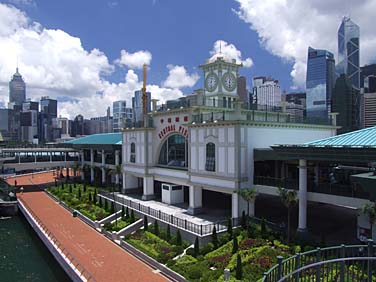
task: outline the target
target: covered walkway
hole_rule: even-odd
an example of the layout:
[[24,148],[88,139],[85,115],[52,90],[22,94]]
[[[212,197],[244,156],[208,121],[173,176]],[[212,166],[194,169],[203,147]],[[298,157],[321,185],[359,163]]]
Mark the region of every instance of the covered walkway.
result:
[[168,281],[168,279],[157,273],[152,269],[110,241],[77,218],[72,217],[70,213],[51,199],[43,192],[18,194],[19,201],[26,204],[53,235],[66,250],[94,277],[97,282],[101,281],[105,282],[109,281],[114,282],[118,281],[141,282],[152,281],[150,282]]

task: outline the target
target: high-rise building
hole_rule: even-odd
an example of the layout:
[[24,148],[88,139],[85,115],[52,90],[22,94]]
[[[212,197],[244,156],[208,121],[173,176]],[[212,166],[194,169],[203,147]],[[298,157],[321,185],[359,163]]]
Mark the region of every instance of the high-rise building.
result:
[[[141,90],[137,90],[134,94],[134,97],[132,97],[132,101],[133,117],[134,122],[138,122],[142,121],[143,117],[142,116],[143,107],[142,96],[142,92]],[[150,112],[151,110],[151,94],[150,92],[146,92],[147,102],[147,112]]]
[[42,142],[50,142],[59,137],[57,119],[57,100],[49,98],[48,96],[41,98],[40,103],[40,109],[38,131],[39,140]]
[[20,123],[21,137],[21,141],[26,142],[33,143],[37,143],[38,141],[38,117],[39,103],[28,100],[27,100],[22,103],[22,110],[20,114]]
[[73,121],[72,124],[71,136],[74,137],[80,136],[84,135],[84,117],[81,115],[77,115]]
[[239,97],[241,102],[245,103],[249,103],[249,94],[247,90],[246,82],[246,78],[243,76],[239,76],[237,79],[237,93]]
[[88,135],[92,134],[105,133],[109,133],[113,132],[113,119],[110,114],[111,113],[110,108],[111,107],[108,107],[106,116],[98,117],[94,117],[89,120],[85,120],[84,122],[87,127],[84,133]]
[[342,74],[346,74],[351,82],[352,86],[356,89],[360,90],[360,78],[359,45],[360,31],[359,26],[354,23],[349,17],[344,17],[338,31],[338,63],[336,67],[336,71],[338,75]]
[[281,91],[279,81],[274,79],[270,77],[260,77],[253,77],[253,99],[256,99],[257,109],[262,110],[272,110],[281,105]]
[[345,74],[341,74],[339,78],[337,78],[333,92],[332,99],[332,112],[338,113],[337,120],[337,125],[341,127],[337,132],[339,134],[352,131],[359,129],[360,125],[359,100],[359,91],[354,88],[353,87],[350,80]]
[[335,80],[335,63],[334,56],[330,51],[317,49],[309,47],[308,50],[307,69],[306,84],[306,114],[308,118],[320,118],[327,119],[328,115],[331,111],[331,101]]
[[26,85],[22,77],[17,68],[15,73],[9,83],[9,104],[8,108],[9,108],[13,109],[13,105],[17,105],[21,106],[22,102],[26,100]]
[[126,101],[122,100],[118,101],[113,102],[113,132],[121,132],[124,125],[127,121],[130,122],[133,120],[133,112],[132,108],[127,108],[126,105]]

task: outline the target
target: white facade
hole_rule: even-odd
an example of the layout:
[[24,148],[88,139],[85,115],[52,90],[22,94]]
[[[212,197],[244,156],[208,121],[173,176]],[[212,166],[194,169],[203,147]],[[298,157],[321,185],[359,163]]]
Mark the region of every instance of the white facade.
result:
[[272,78],[262,77],[254,77],[253,80],[253,95],[257,97],[257,105],[261,106],[261,109],[271,107],[279,107],[281,103],[281,91],[279,81]]

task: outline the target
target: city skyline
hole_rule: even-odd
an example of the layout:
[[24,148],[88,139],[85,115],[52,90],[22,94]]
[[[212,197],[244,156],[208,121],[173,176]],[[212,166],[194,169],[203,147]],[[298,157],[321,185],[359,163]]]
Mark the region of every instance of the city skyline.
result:
[[[272,1],[228,1],[214,8],[208,3],[198,3],[201,8],[198,15],[191,4],[159,1],[145,1],[135,4],[116,2],[99,2],[88,7],[88,14],[100,15],[103,21],[93,23],[93,17],[84,20],[78,16],[79,6],[65,20],[59,15],[73,7],[69,1],[63,5],[50,5],[42,1],[13,1],[0,2],[0,14],[8,17],[2,17],[2,26],[6,26],[0,35],[0,43],[7,52],[0,56],[0,106],[6,107],[8,100],[6,85],[16,66],[16,57],[19,57],[20,71],[27,83],[28,97],[32,99],[46,95],[59,100],[59,114],[71,118],[80,113],[87,117],[97,116],[103,104],[110,105],[117,100],[127,100],[129,105],[134,92],[141,88],[141,74],[140,65],[144,62],[149,63],[148,80],[148,91],[152,92],[153,97],[163,101],[176,98],[203,86],[202,75],[196,67],[221,49],[225,53],[244,63],[240,75],[246,76],[248,89],[252,88],[251,79],[255,76],[271,76],[280,81],[282,90],[293,91],[304,91],[306,64],[306,51],[309,45],[337,53],[337,30],[343,16],[351,11],[352,19],[361,27],[361,64],[375,62],[374,53],[370,52],[376,45],[373,39],[375,34],[367,17],[362,17],[363,13],[372,9],[373,5],[370,0],[357,5],[338,7],[331,5],[324,7],[310,1],[301,1],[288,7],[297,13],[290,13],[283,3],[276,4]],[[140,10],[150,19],[141,21],[132,29],[129,22],[136,18],[128,13],[134,10]],[[269,14],[278,17],[278,29],[262,11],[269,5]],[[296,15],[303,10],[308,14],[303,18],[312,20],[312,24],[303,23]],[[318,29],[313,23],[323,23],[322,14],[326,16],[325,28]],[[253,15],[264,20],[264,24]],[[277,32],[280,27],[285,32]],[[170,28],[175,20],[175,26]]]

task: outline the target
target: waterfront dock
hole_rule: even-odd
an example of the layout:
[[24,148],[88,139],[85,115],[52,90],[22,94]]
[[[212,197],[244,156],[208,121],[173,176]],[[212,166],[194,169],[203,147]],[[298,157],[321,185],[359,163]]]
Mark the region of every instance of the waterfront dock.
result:
[[56,253],[64,253],[65,260],[70,260],[70,264],[75,273],[82,272],[81,280],[85,281],[110,282],[123,281],[135,282],[139,281],[145,282],[149,281],[156,282],[168,281],[168,279],[128,253],[80,220],[63,208],[50,198],[43,192],[32,192],[30,193],[18,194],[18,198],[22,206],[21,211],[25,209],[29,216],[32,216],[38,228],[42,227],[43,233],[53,239],[55,246],[59,246],[60,250]]

